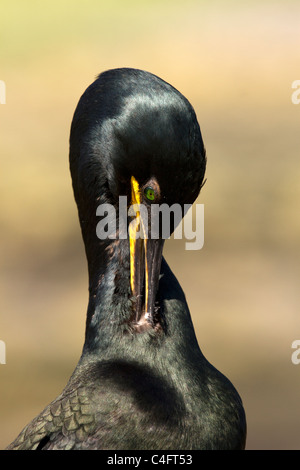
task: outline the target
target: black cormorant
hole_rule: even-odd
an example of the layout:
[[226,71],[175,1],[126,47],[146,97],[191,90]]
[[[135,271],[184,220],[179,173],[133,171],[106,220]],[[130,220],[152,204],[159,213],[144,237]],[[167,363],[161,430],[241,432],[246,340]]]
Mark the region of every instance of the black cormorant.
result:
[[[147,222],[151,222],[151,207],[153,203],[183,206],[194,202],[202,186],[206,167],[206,156],[201,134],[194,110],[186,98],[168,83],[148,72],[127,68],[105,71],[89,86],[79,101],[72,122],[70,138],[70,168],[89,269],[89,301],[87,315],[85,342],[80,360],[63,392],[26,426],[8,449],[22,450],[91,449],[101,450],[218,449],[244,449],[246,430],[245,414],[240,397],[230,381],[208,362],[199,348],[184,293],[162,255],[163,240],[160,225],[155,237],[151,230],[151,223],[145,235]],[[117,221],[106,220],[107,237],[99,237],[96,232],[98,207],[113,207]],[[119,208],[120,196],[127,197],[128,204],[139,204],[146,208],[144,212],[136,210],[134,216],[122,217]],[[125,232],[120,231],[121,223],[125,224]]]

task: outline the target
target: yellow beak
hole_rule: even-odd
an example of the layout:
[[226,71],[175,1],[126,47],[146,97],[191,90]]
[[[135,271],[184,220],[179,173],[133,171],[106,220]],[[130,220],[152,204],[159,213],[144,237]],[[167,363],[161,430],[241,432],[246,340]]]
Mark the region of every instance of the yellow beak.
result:
[[135,212],[135,217],[131,222],[129,226],[130,252],[130,284],[132,293],[136,300],[136,322],[139,323],[143,316],[143,320],[154,326],[155,322],[154,316],[156,295],[158,287],[163,245],[164,240],[160,239],[151,240],[151,231],[148,222],[151,221],[150,214],[150,207],[146,204],[141,207],[142,202],[142,198],[139,185],[136,179],[132,175],[131,180],[131,200],[132,206],[137,205],[134,210]]

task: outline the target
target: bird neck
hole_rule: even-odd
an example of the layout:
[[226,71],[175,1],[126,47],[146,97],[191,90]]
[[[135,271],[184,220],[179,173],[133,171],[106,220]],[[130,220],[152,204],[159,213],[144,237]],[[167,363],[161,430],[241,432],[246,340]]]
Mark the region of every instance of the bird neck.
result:
[[89,299],[86,323],[86,329],[84,349],[84,354],[93,354],[106,349],[112,342],[113,338],[128,329],[128,325],[132,314],[132,305],[130,287],[130,267],[129,240],[115,239],[117,240],[98,241],[97,245],[91,246],[86,246],[86,251],[88,263],[89,277]]
[[131,299],[130,282],[130,257],[128,240],[115,240],[106,245],[98,245],[98,253],[94,246],[91,251],[95,254],[91,260],[88,254],[90,283],[89,301],[87,315],[85,340],[80,365],[90,361],[107,360],[117,357],[121,357],[125,360],[133,360],[145,363],[153,363],[151,358],[160,349],[164,351],[163,355],[166,359],[171,356],[170,351],[178,351],[178,355],[198,358],[202,355],[200,351],[184,294],[177,280],[164,259],[162,260],[160,282],[157,296],[162,320],[162,328],[158,331],[153,329],[145,332],[137,332],[132,329],[132,322],[134,315],[134,305]]

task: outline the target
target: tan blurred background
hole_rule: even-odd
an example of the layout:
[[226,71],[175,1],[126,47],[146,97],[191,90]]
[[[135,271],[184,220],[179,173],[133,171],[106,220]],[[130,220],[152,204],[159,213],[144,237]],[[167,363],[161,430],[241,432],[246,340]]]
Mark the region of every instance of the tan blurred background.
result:
[[0,79],[6,82],[6,104],[0,105],[0,151],[1,161],[0,204],[1,244],[0,339],[6,343],[7,363],[0,365],[0,448],[4,448],[35,415],[62,390],[80,356],[83,340],[87,299],[87,270],[68,168],[68,142],[71,119],[80,95],[102,70],[123,66],[141,68],[157,74],[180,90],[196,108],[208,155],[207,182],[198,202],[205,204],[205,245],[201,251],[185,251],[182,241],[169,240],[164,254],[182,284],[188,299],[200,346],[208,359],[231,379],[243,398],[248,420],[248,449],[300,449],[300,409],[299,405],[300,367],[291,362],[291,343],[300,337],[299,295],[300,235],[299,201],[300,197],[300,106],[292,103],[292,82],[300,78],[300,6],[298,1],[186,1],[131,0],[96,1],[58,0],[39,2],[31,0],[2,0],[0,10]]

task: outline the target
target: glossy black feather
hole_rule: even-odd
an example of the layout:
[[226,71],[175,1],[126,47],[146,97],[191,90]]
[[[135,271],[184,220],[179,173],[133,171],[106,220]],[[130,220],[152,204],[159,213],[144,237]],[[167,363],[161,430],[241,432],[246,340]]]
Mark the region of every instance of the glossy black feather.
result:
[[104,73],[87,89],[78,104],[72,124],[70,142],[70,165],[76,202],[88,261],[90,298],[88,307],[85,342],[81,358],[65,389],[49,406],[26,427],[8,449],[244,449],[246,430],[245,414],[241,400],[232,384],[205,359],[198,345],[184,293],[166,262],[162,262],[157,302],[160,328],[151,328],[144,332],[135,331],[132,324],[133,301],[130,290],[129,245],[128,240],[99,240],[96,235],[96,208],[100,203],[109,202],[117,207],[118,195],[130,195],[130,177],[134,174],[141,184],[154,176],[160,184],[162,201],[181,204],[192,203],[196,198],[203,182],[206,160],[200,129],[193,108],[179,92],[156,76],[143,71],[131,69],[116,69]]

